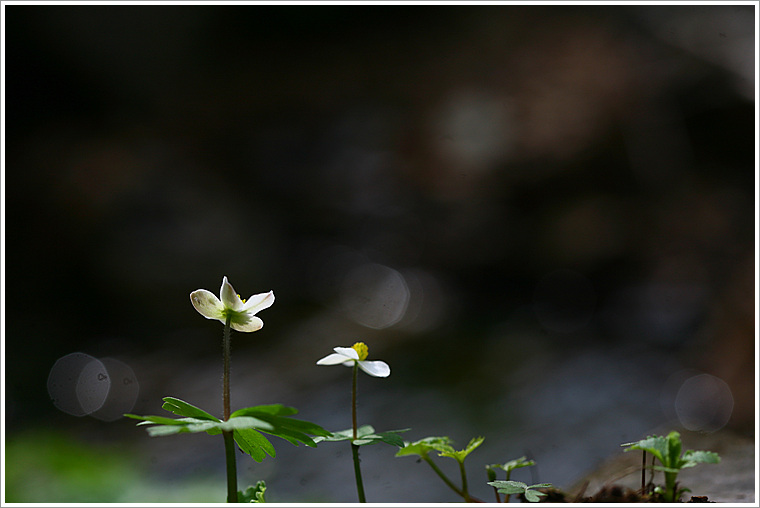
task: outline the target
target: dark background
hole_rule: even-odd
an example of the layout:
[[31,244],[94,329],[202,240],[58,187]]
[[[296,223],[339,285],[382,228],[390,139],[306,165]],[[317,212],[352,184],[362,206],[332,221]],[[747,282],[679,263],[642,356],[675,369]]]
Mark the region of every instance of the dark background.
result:
[[[475,435],[487,439],[468,459],[473,494],[491,500],[482,466],[527,454],[538,462],[530,478],[567,488],[595,464],[662,423],[675,422],[673,405],[680,381],[697,372],[725,380],[735,403],[727,428],[754,435],[755,184],[754,13],[752,6],[24,6],[6,5],[5,329],[6,441],[34,429],[56,428],[74,443],[129,444],[149,473],[171,486],[196,474],[223,477],[222,442],[204,435],[150,438],[127,418],[110,422],[58,412],[45,389],[48,373],[57,359],[72,352],[115,358],[131,366],[141,388],[133,413],[161,415],[160,398],[169,394],[221,414],[221,323],[203,320],[190,305],[188,294],[201,287],[216,293],[225,274],[243,297],[274,289],[277,302],[262,313],[263,330],[233,336],[233,407],[279,402],[300,408],[300,416],[335,431],[349,427],[350,369],[313,365],[335,347],[366,341],[372,358],[391,364],[389,379],[360,377],[360,421],[384,430],[411,427],[406,439],[448,434],[462,448]],[[271,501],[355,502],[350,454],[337,443],[304,450],[277,440],[278,457],[259,464],[240,456],[240,486],[267,479]],[[382,445],[362,451],[369,502],[444,502],[457,500],[428,468]],[[699,393],[698,403],[721,403]]]

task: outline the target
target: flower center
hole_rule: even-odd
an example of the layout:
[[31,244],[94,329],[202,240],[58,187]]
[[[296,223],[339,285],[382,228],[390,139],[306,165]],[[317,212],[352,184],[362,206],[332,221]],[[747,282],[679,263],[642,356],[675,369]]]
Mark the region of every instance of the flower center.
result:
[[368,348],[366,344],[362,342],[356,342],[352,347],[357,353],[359,357],[359,360],[362,361],[366,359],[368,355]]

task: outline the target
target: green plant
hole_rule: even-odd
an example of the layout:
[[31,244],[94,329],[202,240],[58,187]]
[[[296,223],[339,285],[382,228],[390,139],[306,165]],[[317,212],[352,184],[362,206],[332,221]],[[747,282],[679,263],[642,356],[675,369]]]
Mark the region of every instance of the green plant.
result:
[[368,346],[362,342],[357,342],[351,348],[341,347],[335,347],[334,352],[317,361],[317,365],[341,365],[352,367],[352,395],[351,404],[352,428],[332,433],[328,436],[318,436],[314,442],[327,441],[350,441],[354,467],[355,479],[359,501],[363,503],[366,502],[359,457],[359,447],[363,445],[369,445],[382,442],[399,447],[403,446],[403,441],[397,433],[408,431],[406,429],[376,433],[373,427],[369,425],[357,426],[357,378],[359,369],[374,377],[389,377],[391,368],[384,361],[368,361]]
[[[151,437],[188,433],[205,432],[211,435],[222,435],[224,440],[227,475],[227,502],[236,502],[240,499],[248,499],[250,488],[243,493],[238,491],[235,444],[259,463],[268,455],[275,457],[275,448],[262,433],[278,436],[297,446],[302,443],[315,448],[317,443],[307,434],[318,436],[331,436],[329,432],[317,425],[306,421],[290,418],[298,410],[280,404],[264,405],[245,408],[232,412],[230,401],[230,385],[231,329],[241,332],[253,332],[263,328],[263,321],[255,315],[275,303],[273,291],[254,295],[247,299],[241,299],[225,276],[220,291],[220,298],[203,288],[190,293],[191,302],[197,311],[206,318],[224,322],[223,351],[223,420],[195,406],[174,397],[164,397],[163,409],[182,417],[177,419],[160,416],[140,416],[126,413],[127,417],[142,420],[138,425],[153,425],[146,429]],[[262,500],[265,486],[257,484],[250,496]]]
[[[473,451],[481,445],[484,440],[484,437],[473,438],[463,450],[457,450],[451,445],[452,441],[447,437],[444,436],[440,437],[429,437],[410,443],[405,443],[404,447],[396,453],[396,457],[417,455],[428,464],[443,481],[450,488],[460,496],[467,502],[480,501],[469,494],[467,478],[464,463],[467,456]],[[436,451],[440,457],[449,457],[455,459],[459,466],[461,481],[461,487],[457,487],[442,471],[429,456],[430,451]]]
[[664,488],[660,486],[655,489],[655,493],[661,494],[665,502],[676,502],[684,492],[690,492],[690,489],[684,488],[678,489],[677,476],[680,471],[685,468],[693,467],[700,463],[707,463],[716,464],[720,462],[720,458],[717,453],[709,451],[698,451],[688,450],[681,454],[682,444],[680,434],[673,430],[666,436],[650,436],[637,442],[620,444],[627,447],[624,451],[641,450],[645,453],[651,453],[662,465],[654,465],[653,470],[664,472],[665,484]]
[[535,488],[547,488],[552,486],[551,484],[547,483],[528,485],[522,482],[516,481],[492,481],[487,483],[495,488],[496,488],[498,493],[504,493],[505,495],[518,494],[522,493],[529,502],[537,502],[540,500],[540,496],[545,496],[545,493],[531,490]]
[[[506,471],[506,481],[509,481],[511,476],[511,472],[516,469],[535,465],[534,460],[527,460],[525,456],[509,461],[503,464],[499,464],[485,465],[489,482],[494,482],[496,479],[496,469],[500,469]],[[498,489],[499,487],[492,485],[496,495],[497,502],[501,502]],[[510,496],[513,492],[508,492],[505,496],[504,502],[509,502]]]

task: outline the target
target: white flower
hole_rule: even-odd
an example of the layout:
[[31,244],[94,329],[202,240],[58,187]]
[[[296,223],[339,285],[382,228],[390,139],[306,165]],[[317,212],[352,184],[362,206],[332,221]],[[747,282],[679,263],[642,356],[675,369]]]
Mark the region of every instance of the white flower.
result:
[[246,299],[241,299],[225,276],[220,291],[221,300],[212,293],[204,289],[193,291],[190,295],[191,302],[196,310],[207,319],[214,319],[225,323],[228,316],[230,317],[230,325],[234,330],[242,332],[252,332],[261,329],[264,323],[261,319],[255,316],[256,313],[269,307],[273,304],[275,299],[273,291],[254,295]]
[[376,377],[386,377],[390,375],[390,368],[388,364],[382,361],[366,361],[368,354],[368,347],[362,342],[357,342],[351,348],[341,347],[335,347],[333,353],[317,361],[317,365],[336,365],[341,364],[345,366],[352,366],[358,363],[358,367],[370,375]]

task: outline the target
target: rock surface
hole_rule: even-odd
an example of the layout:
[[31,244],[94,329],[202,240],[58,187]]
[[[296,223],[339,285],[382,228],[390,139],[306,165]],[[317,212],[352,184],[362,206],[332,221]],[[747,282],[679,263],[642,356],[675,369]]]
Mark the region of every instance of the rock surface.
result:
[[[755,466],[756,449],[754,440],[727,430],[706,434],[677,429],[681,433],[684,449],[705,450],[717,452],[722,459],[718,465],[704,464],[683,470],[678,477],[679,484],[693,491],[682,496],[685,502],[691,496],[707,496],[709,502],[726,503],[755,503],[757,498],[755,488],[756,471]],[[606,485],[614,484],[636,489],[641,487],[641,467],[642,453],[637,451],[625,452],[619,454],[609,460],[568,490],[568,498],[572,499],[582,491],[585,496],[593,495]],[[649,434],[663,435],[673,429],[656,429]],[[662,473],[655,473],[654,484],[663,483]],[[650,481],[651,473],[647,470],[646,481]],[[647,464],[651,463],[651,456],[648,455]]]

